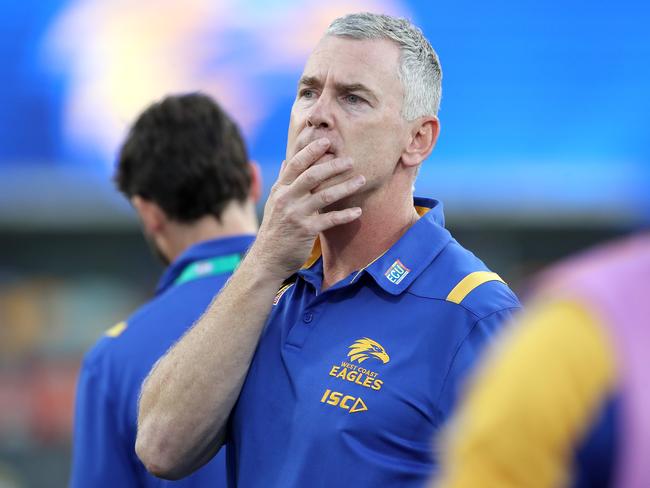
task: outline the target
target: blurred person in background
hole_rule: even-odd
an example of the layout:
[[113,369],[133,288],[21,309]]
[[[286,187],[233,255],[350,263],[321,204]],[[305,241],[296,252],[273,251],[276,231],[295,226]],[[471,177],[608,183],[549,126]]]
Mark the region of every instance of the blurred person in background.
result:
[[552,268],[540,277],[537,299],[518,320],[518,324],[487,357],[483,368],[475,379],[461,408],[437,447],[442,450],[441,477],[431,485],[440,488],[511,488],[589,487],[650,488],[650,390],[648,386],[650,338],[650,233],[645,233],[600,247]]
[[[118,188],[131,202],[140,219],[144,234],[154,251],[168,266],[160,280],[154,297],[125,321],[109,329],[84,359],[78,383],[74,431],[72,472],[70,485],[75,488],[164,486],[169,483],[150,475],[135,454],[137,407],[141,384],[153,365],[186,331],[199,317],[234,270],[253,241],[257,228],[255,204],[260,195],[260,180],[258,168],[248,161],[246,149],[238,128],[231,118],[208,96],[196,93],[169,97],[152,105],[141,114],[129,132],[119,155],[115,179]],[[218,487],[226,486],[224,455],[219,455],[191,477],[173,486],[195,487],[202,486]]]
[[198,322],[157,365],[143,385],[136,450],[152,473],[174,479],[187,475],[212,456],[228,438],[229,479],[239,487],[392,486],[408,487],[424,485],[436,464],[429,451],[430,438],[451,412],[459,384],[490,337],[520,304],[503,281],[447,232],[440,201],[413,197],[413,185],[420,165],[432,152],[439,132],[438,112],[442,77],[437,55],[419,29],[406,20],[366,12],[336,19],[310,55],[299,83],[289,125],[286,158],[268,201],[258,239],[223,291]]

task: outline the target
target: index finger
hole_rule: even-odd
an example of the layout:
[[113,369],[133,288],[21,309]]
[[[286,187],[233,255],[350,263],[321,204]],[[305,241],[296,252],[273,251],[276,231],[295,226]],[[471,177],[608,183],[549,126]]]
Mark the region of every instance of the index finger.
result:
[[280,174],[278,178],[278,182],[288,185],[292,183],[301,174],[315,162],[324,155],[330,145],[330,141],[324,137],[308,144],[289,160],[284,162]]

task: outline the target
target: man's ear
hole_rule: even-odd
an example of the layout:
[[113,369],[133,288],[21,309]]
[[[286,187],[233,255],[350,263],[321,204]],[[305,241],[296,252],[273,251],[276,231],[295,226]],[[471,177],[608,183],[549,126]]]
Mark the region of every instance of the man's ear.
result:
[[261,199],[262,193],[262,182],[261,169],[256,161],[249,161],[248,165],[251,178],[249,193],[249,197],[256,203]]
[[423,161],[430,155],[436,143],[440,129],[439,121],[437,117],[424,117],[417,120],[414,124],[409,136],[410,138],[405,149],[402,154],[402,161],[405,165],[410,167],[419,165]]
[[139,216],[142,222],[146,234],[152,236],[160,232],[164,227],[167,219],[162,209],[154,202],[137,195],[136,195],[131,198],[131,202]]

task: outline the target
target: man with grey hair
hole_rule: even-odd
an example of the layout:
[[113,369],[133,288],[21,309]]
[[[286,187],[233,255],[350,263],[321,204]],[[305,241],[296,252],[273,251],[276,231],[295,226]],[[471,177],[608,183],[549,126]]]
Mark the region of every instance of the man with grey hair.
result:
[[285,162],[271,191],[258,237],[237,271],[198,322],[155,367],[142,387],[136,450],[150,472],[173,480],[191,472],[212,456],[228,439],[229,477],[238,487],[367,486],[422,486],[437,464],[430,452],[430,439],[450,414],[460,382],[491,335],[519,306],[518,300],[500,278],[454,240],[445,228],[440,202],[411,195],[419,165],[430,155],[438,136],[441,71],[436,54],[420,31],[407,20],[373,14],[354,14],[335,20],[307,60],[291,113]]

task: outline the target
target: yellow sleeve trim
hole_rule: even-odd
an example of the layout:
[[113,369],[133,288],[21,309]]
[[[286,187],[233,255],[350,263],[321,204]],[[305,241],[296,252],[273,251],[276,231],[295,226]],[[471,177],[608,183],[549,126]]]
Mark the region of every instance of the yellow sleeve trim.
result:
[[106,336],[114,338],[117,337],[122,334],[122,333],[127,327],[127,323],[123,321],[119,323],[108,329],[105,333]]
[[469,293],[479,286],[490,281],[499,281],[505,284],[505,283],[495,272],[481,271],[473,272],[464,277],[451,291],[447,296],[446,300],[457,304],[461,303]]

